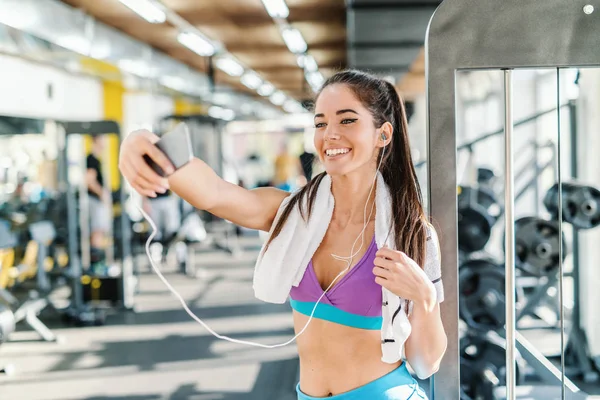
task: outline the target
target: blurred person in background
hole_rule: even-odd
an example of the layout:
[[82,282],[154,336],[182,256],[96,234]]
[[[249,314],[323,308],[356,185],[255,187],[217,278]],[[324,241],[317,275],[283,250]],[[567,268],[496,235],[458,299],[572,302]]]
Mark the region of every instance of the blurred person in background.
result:
[[307,182],[312,179],[313,171],[313,164],[316,158],[315,154],[309,152],[305,149],[299,156],[299,160],[302,168],[302,171]]
[[298,159],[289,153],[287,141],[281,144],[281,148],[274,162],[274,167],[273,186],[280,189],[288,192],[295,189],[295,181],[301,170]]
[[37,177],[38,181],[41,186],[42,190],[42,198],[50,197],[57,192],[58,188],[58,173],[57,160],[50,158],[46,150],[42,151],[42,158],[39,164]]
[[24,172],[17,172],[17,181],[14,187],[14,191],[10,194],[8,198],[7,203],[13,210],[20,211],[22,210],[23,206],[29,203],[29,194],[26,189],[27,188],[28,178]]
[[259,187],[272,186],[272,168],[266,160],[257,153],[249,155],[240,169],[241,180],[243,181],[245,188],[252,189]]
[[157,232],[154,240],[161,241],[167,241],[171,240],[178,230],[181,224],[181,215],[179,203],[179,198],[169,190],[164,193],[157,193],[156,197],[152,198],[145,197],[143,206],[145,210],[156,224]]
[[111,203],[111,193],[109,189],[104,186],[104,181],[102,171],[102,166],[101,159],[106,145],[105,136],[93,136],[91,151],[86,160],[86,182],[88,191],[89,201],[90,230],[91,234],[90,241],[91,247],[97,249],[104,249],[106,246],[106,240],[111,227],[109,207]]

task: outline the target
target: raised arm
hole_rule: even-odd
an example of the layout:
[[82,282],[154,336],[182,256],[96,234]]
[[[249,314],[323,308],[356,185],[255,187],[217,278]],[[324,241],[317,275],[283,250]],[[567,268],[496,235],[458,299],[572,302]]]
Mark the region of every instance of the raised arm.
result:
[[[160,152],[154,144],[160,139],[150,132],[142,130],[131,133],[122,143],[119,163],[119,167],[124,176],[136,191],[142,195],[155,198],[157,192],[163,192],[169,188],[178,195],[196,208],[205,210],[219,217],[230,221],[238,225],[253,229],[268,231],[271,226],[281,203],[290,193],[273,188],[263,188],[248,190],[228,182],[219,177],[212,168],[199,159],[194,159],[184,167],[173,173],[173,167],[164,154]],[[148,154],[168,175],[168,179],[163,178],[157,174],[148,166],[142,157]]]
[[196,208],[208,211],[212,214],[241,226],[253,229],[269,231],[281,203],[290,193],[274,188],[260,188],[249,190],[228,182],[219,177],[206,163],[198,159],[194,160],[168,177],[168,181],[172,190]]

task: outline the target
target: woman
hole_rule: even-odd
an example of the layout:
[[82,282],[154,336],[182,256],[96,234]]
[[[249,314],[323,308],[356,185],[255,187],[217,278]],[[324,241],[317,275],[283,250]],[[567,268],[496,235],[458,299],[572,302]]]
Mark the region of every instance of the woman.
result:
[[[132,133],[122,144],[120,167],[123,174],[141,195],[152,196],[169,188],[199,209],[203,209],[239,225],[271,233],[266,248],[276,243],[299,213],[306,220],[324,229],[308,265],[288,293],[291,298],[295,332],[303,330],[312,312],[314,317],[297,340],[300,362],[300,381],[297,387],[298,399],[330,398],[347,400],[356,399],[383,400],[421,398],[426,396],[407,371],[403,357],[422,380],[436,372],[448,342],[440,319],[439,304],[443,299],[438,252],[437,236],[424,215],[419,184],[412,164],[403,103],[390,83],[359,71],[345,71],[336,74],[326,81],[316,98],[314,145],[326,170],[297,193],[292,194],[273,188],[260,188],[249,191],[221,179],[203,161],[195,159],[175,173],[167,160],[153,145],[159,138],[146,131]],[[375,242],[378,214],[389,210],[391,242],[381,247]],[[310,218],[322,212],[318,189],[328,181],[328,195],[333,197],[329,224]],[[392,324],[405,318],[406,323],[399,328],[395,325],[385,326],[385,308],[390,299],[401,305],[393,313]],[[142,158],[147,153],[169,174],[168,180],[155,175],[145,164]],[[377,202],[372,189],[377,175],[377,191],[387,190],[386,203]],[[395,345],[395,354],[386,353],[387,345]],[[272,265],[273,270],[286,271],[287,266]],[[310,307],[321,298],[325,299],[318,306]],[[351,254],[350,266],[343,259]],[[394,339],[383,339],[384,331]],[[402,308],[407,301],[412,306]],[[299,203],[306,207],[299,210]]]

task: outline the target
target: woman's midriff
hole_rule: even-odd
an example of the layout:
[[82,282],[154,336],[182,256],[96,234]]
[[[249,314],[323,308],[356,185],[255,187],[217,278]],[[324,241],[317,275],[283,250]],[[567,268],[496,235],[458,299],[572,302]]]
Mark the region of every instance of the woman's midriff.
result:
[[[398,368],[402,362],[391,364],[381,362],[381,334],[379,330],[367,330],[354,328],[318,319],[313,318],[304,333],[297,338],[297,343],[300,362],[300,388],[306,395],[314,397],[326,397],[340,394],[357,388],[375,380]],[[300,332],[310,317],[294,311],[294,325],[296,333]]]

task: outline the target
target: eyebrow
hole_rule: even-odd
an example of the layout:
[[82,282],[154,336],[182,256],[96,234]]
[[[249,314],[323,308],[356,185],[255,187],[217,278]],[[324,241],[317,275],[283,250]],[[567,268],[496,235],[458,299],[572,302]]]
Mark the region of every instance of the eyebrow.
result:
[[[349,109],[341,109],[336,112],[336,115],[340,115],[346,113],[353,113],[359,115],[355,110]],[[319,113],[314,116],[315,119],[320,117],[324,117],[324,115],[323,113]]]

